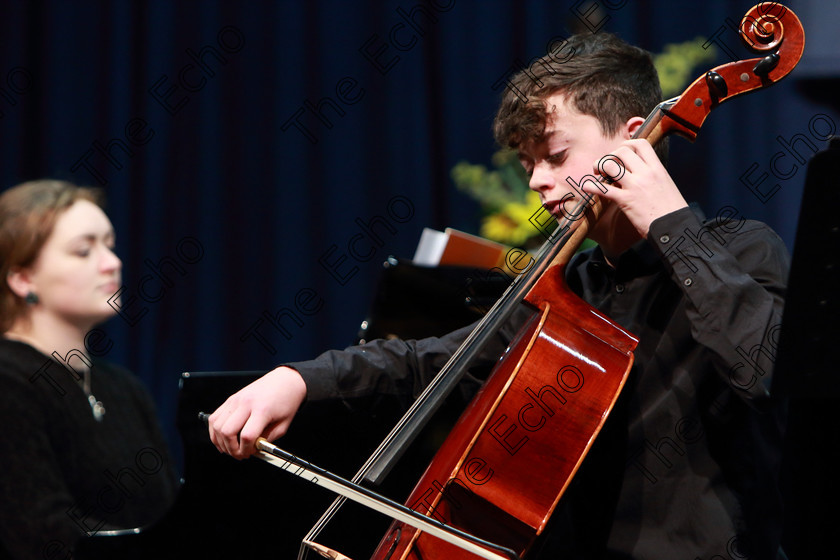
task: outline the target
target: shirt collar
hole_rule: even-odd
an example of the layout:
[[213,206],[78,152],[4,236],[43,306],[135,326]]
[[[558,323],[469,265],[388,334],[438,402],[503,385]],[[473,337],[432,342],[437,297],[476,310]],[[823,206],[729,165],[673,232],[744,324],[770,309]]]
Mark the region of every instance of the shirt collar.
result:
[[[600,246],[596,246],[592,251],[586,266],[590,275],[604,274],[618,281],[623,281],[656,271],[663,266],[662,258],[654,246],[645,239],[638,241],[619,256],[615,269],[607,263]],[[701,222],[705,222],[705,217],[702,211],[695,203],[691,203],[689,207]]]
[[588,272],[592,275],[604,275],[615,278],[619,282],[655,271],[662,266],[661,259],[653,246],[645,240],[639,240],[619,256],[616,266],[613,268],[606,260],[600,246],[595,247],[587,264]]

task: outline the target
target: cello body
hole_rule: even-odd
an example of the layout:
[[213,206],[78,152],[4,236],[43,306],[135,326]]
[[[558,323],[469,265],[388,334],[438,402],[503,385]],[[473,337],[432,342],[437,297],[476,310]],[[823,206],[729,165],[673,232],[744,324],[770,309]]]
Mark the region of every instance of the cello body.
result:
[[[553,265],[525,298],[536,311],[503,355],[486,384],[464,412],[406,502],[409,507],[443,523],[508,548],[522,556],[539,535],[607,417],[630,371],[637,339],[574,295],[564,283],[562,265]],[[468,558],[476,557],[441,540],[400,523],[393,523],[373,556],[375,560]]]

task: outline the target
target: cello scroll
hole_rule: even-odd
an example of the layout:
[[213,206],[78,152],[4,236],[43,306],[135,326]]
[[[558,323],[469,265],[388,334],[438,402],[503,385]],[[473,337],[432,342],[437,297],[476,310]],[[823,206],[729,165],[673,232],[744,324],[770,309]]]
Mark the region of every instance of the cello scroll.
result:
[[670,133],[676,133],[694,142],[703,123],[713,108],[731,98],[773,85],[790,73],[800,60],[804,49],[804,30],[800,21],[793,11],[776,2],[765,2],[752,7],[742,19],[738,28],[741,39],[746,48],[758,54],[767,53],[762,57],[733,62],[716,67],[694,81],[681,96],[664,102],[659,108],[659,118],[648,135],[648,139],[653,143]]

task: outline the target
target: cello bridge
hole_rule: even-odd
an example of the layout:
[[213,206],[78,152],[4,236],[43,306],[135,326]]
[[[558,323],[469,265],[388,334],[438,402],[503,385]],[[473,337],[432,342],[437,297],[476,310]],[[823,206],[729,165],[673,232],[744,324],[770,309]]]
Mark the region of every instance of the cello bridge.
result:
[[320,556],[334,560],[353,560],[339,552],[319,544],[312,541],[304,540],[303,544],[320,555]]

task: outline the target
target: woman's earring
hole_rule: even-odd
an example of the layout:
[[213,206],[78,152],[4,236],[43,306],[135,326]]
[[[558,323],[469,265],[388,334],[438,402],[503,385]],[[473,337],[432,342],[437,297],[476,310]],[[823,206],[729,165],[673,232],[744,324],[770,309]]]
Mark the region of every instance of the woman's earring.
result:
[[38,296],[34,293],[30,291],[25,295],[24,299],[27,304],[32,305],[39,303],[39,300]]

